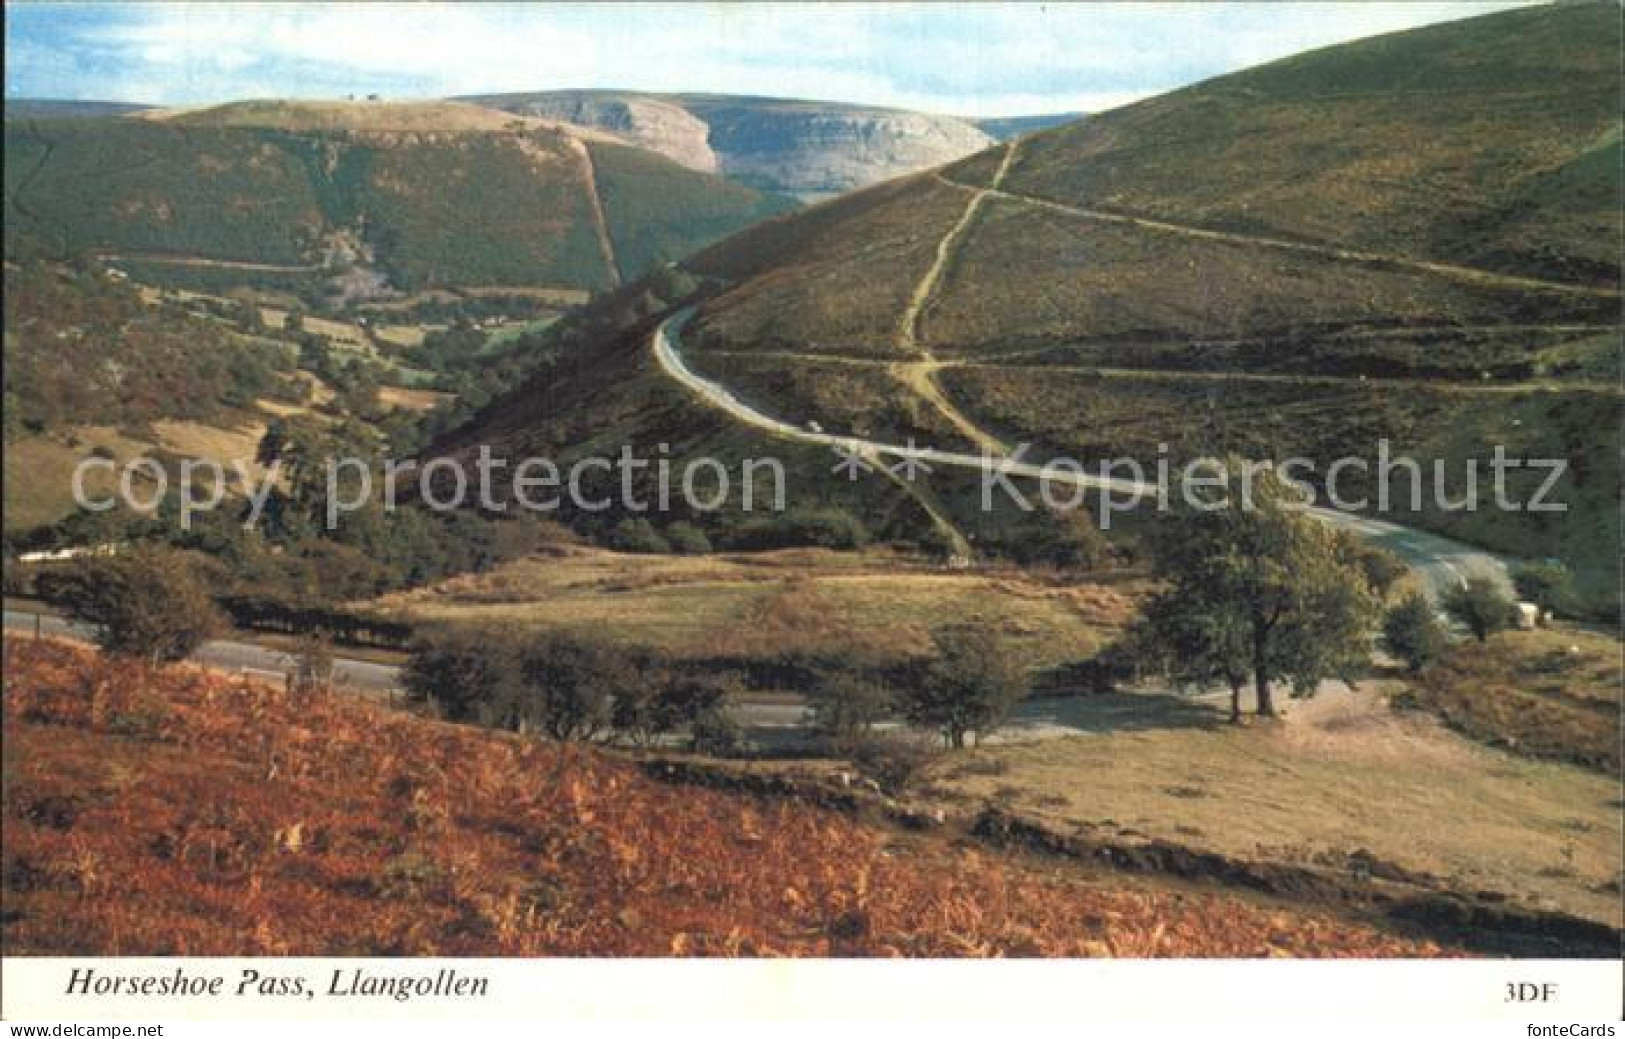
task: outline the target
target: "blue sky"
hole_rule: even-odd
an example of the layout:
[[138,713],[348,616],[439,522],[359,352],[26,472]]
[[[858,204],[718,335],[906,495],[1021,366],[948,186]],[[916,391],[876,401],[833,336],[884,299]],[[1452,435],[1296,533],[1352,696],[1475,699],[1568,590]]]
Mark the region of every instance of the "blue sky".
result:
[[375,91],[394,98],[579,87],[743,93],[849,101],[972,115],[1101,110],[1230,70],[1322,45],[1518,5],[1486,2],[1327,3],[911,4],[389,4],[25,3],[6,3],[5,97],[123,100],[162,104],[196,104],[251,97],[334,97]]

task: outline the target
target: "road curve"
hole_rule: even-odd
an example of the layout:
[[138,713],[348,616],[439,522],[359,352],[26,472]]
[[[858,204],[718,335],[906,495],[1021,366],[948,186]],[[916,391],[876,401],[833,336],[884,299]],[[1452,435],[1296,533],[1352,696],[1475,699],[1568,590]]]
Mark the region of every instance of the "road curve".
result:
[[[695,311],[690,306],[677,312],[657,326],[652,337],[653,352],[663,371],[703,400],[743,423],[783,439],[826,446],[870,458],[889,456],[947,466],[1108,492],[1122,502],[1155,497],[1159,489],[1152,483],[1102,476],[984,453],[980,455],[895,444],[852,436],[807,430],[755,409],[724,386],[693,371],[678,350],[678,338]],[[1473,577],[1485,577],[1510,590],[1511,584],[1506,562],[1497,556],[1432,533],[1375,518],[1321,507],[1305,510],[1319,520],[1396,554],[1419,575],[1427,592],[1435,598]]]

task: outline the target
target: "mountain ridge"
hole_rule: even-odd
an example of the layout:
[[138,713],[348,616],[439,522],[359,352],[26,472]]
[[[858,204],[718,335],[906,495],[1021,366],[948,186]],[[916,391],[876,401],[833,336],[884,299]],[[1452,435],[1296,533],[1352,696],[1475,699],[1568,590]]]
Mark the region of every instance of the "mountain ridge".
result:
[[316,275],[345,283],[346,297],[451,286],[549,286],[592,291],[612,286],[792,204],[725,178],[698,173],[606,134],[455,102],[259,102],[148,111],[121,118],[15,119],[6,122],[6,226],[8,250],[28,239],[54,253],[89,252],[134,257],[147,280],[175,284],[188,266],[213,266],[208,276],[283,288],[311,284]]

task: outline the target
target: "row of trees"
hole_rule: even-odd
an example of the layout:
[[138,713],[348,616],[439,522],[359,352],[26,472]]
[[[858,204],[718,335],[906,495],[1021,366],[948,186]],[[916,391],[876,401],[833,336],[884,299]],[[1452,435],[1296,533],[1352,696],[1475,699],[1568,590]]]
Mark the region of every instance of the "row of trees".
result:
[[513,631],[452,627],[425,637],[415,651],[402,679],[411,699],[430,706],[444,719],[513,731],[537,733],[562,742],[588,742],[619,738],[644,747],[664,735],[687,729],[696,750],[722,753],[738,745],[740,732],[726,709],[741,687],[733,675],[695,673],[642,648],[620,646],[600,640],[554,632],[526,635]]
[[[673,661],[654,651],[556,631],[528,635],[506,629],[450,627],[420,637],[402,679],[409,695],[449,720],[541,735],[560,741],[597,741],[616,738],[644,747],[663,736],[687,730],[696,749],[725,752],[739,743],[739,730],[727,710],[744,686],[737,674]],[[931,655],[896,666],[832,655],[798,661],[815,726],[834,741],[848,747],[887,721],[900,720],[939,732],[947,746],[960,747],[1001,725],[1028,689],[1025,672],[1000,639],[986,629],[970,627],[938,632]],[[205,579],[190,554],[148,543],[113,555],[82,558],[67,566],[52,583],[52,599],[75,618],[95,626],[99,645],[108,653],[139,658],[153,666],[181,660],[230,628]],[[307,657],[332,661],[329,640],[315,631]]]
[[[727,708],[745,688],[738,674],[675,661],[647,648],[625,646],[581,635],[550,632],[530,634],[457,627],[424,636],[402,678],[410,696],[448,720],[540,735],[566,742],[620,741],[645,748],[664,736],[687,731],[696,750],[725,751],[737,745],[740,733]],[[1023,670],[997,637],[979,627],[945,630],[934,639],[933,655],[896,667],[831,655],[798,661],[815,726],[840,747],[851,748],[887,721],[904,721],[938,732],[947,746],[957,748],[1002,724],[1028,688]]]

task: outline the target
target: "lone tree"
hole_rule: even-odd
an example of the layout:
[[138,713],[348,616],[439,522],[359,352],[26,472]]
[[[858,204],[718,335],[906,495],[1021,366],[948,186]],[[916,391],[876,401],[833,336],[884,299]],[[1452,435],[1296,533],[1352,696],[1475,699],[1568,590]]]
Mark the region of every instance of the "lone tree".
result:
[[1484,642],[1489,635],[1514,627],[1518,619],[1517,605],[1494,582],[1485,577],[1474,577],[1448,594],[1444,601],[1444,606],[1449,615],[1466,627],[1479,642]]
[[937,654],[917,667],[902,693],[901,709],[910,722],[940,730],[948,747],[964,748],[966,735],[974,734],[978,740],[1003,722],[1027,690],[1023,670],[999,639],[985,628],[971,627],[945,630],[934,637]]
[[1562,562],[1543,562],[1529,564],[1518,569],[1513,575],[1514,586],[1519,597],[1534,604],[1546,613],[1559,614],[1571,613],[1575,608],[1577,601],[1572,574]]
[[1302,501],[1269,468],[1232,461],[1219,468],[1210,487],[1192,487],[1192,499],[1160,529],[1154,545],[1156,572],[1167,584],[1146,610],[1146,638],[1164,643],[1159,654],[1174,675],[1193,682],[1221,680],[1232,689],[1232,716],[1239,718],[1240,690],[1250,673],[1259,716],[1275,716],[1271,682],[1290,682],[1296,692],[1308,693],[1325,678],[1350,676],[1365,665],[1380,607],[1362,568],[1337,534],[1293,508]]
[[1431,603],[1421,593],[1413,593],[1394,606],[1386,615],[1383,629],[1384,641],[1389,652],[1406,663],[1412,673],[1420,672],[1425,666],[1438,658],[1449,645],[1449,634],[1439,620]]
[[144,545],[116,555],[77,559],[58,586],[57,600],[73,617],[96,626],[98,645],[108,654],[141,658],[151,667],[184,659],[226,626],[222,615],[184,552]]

